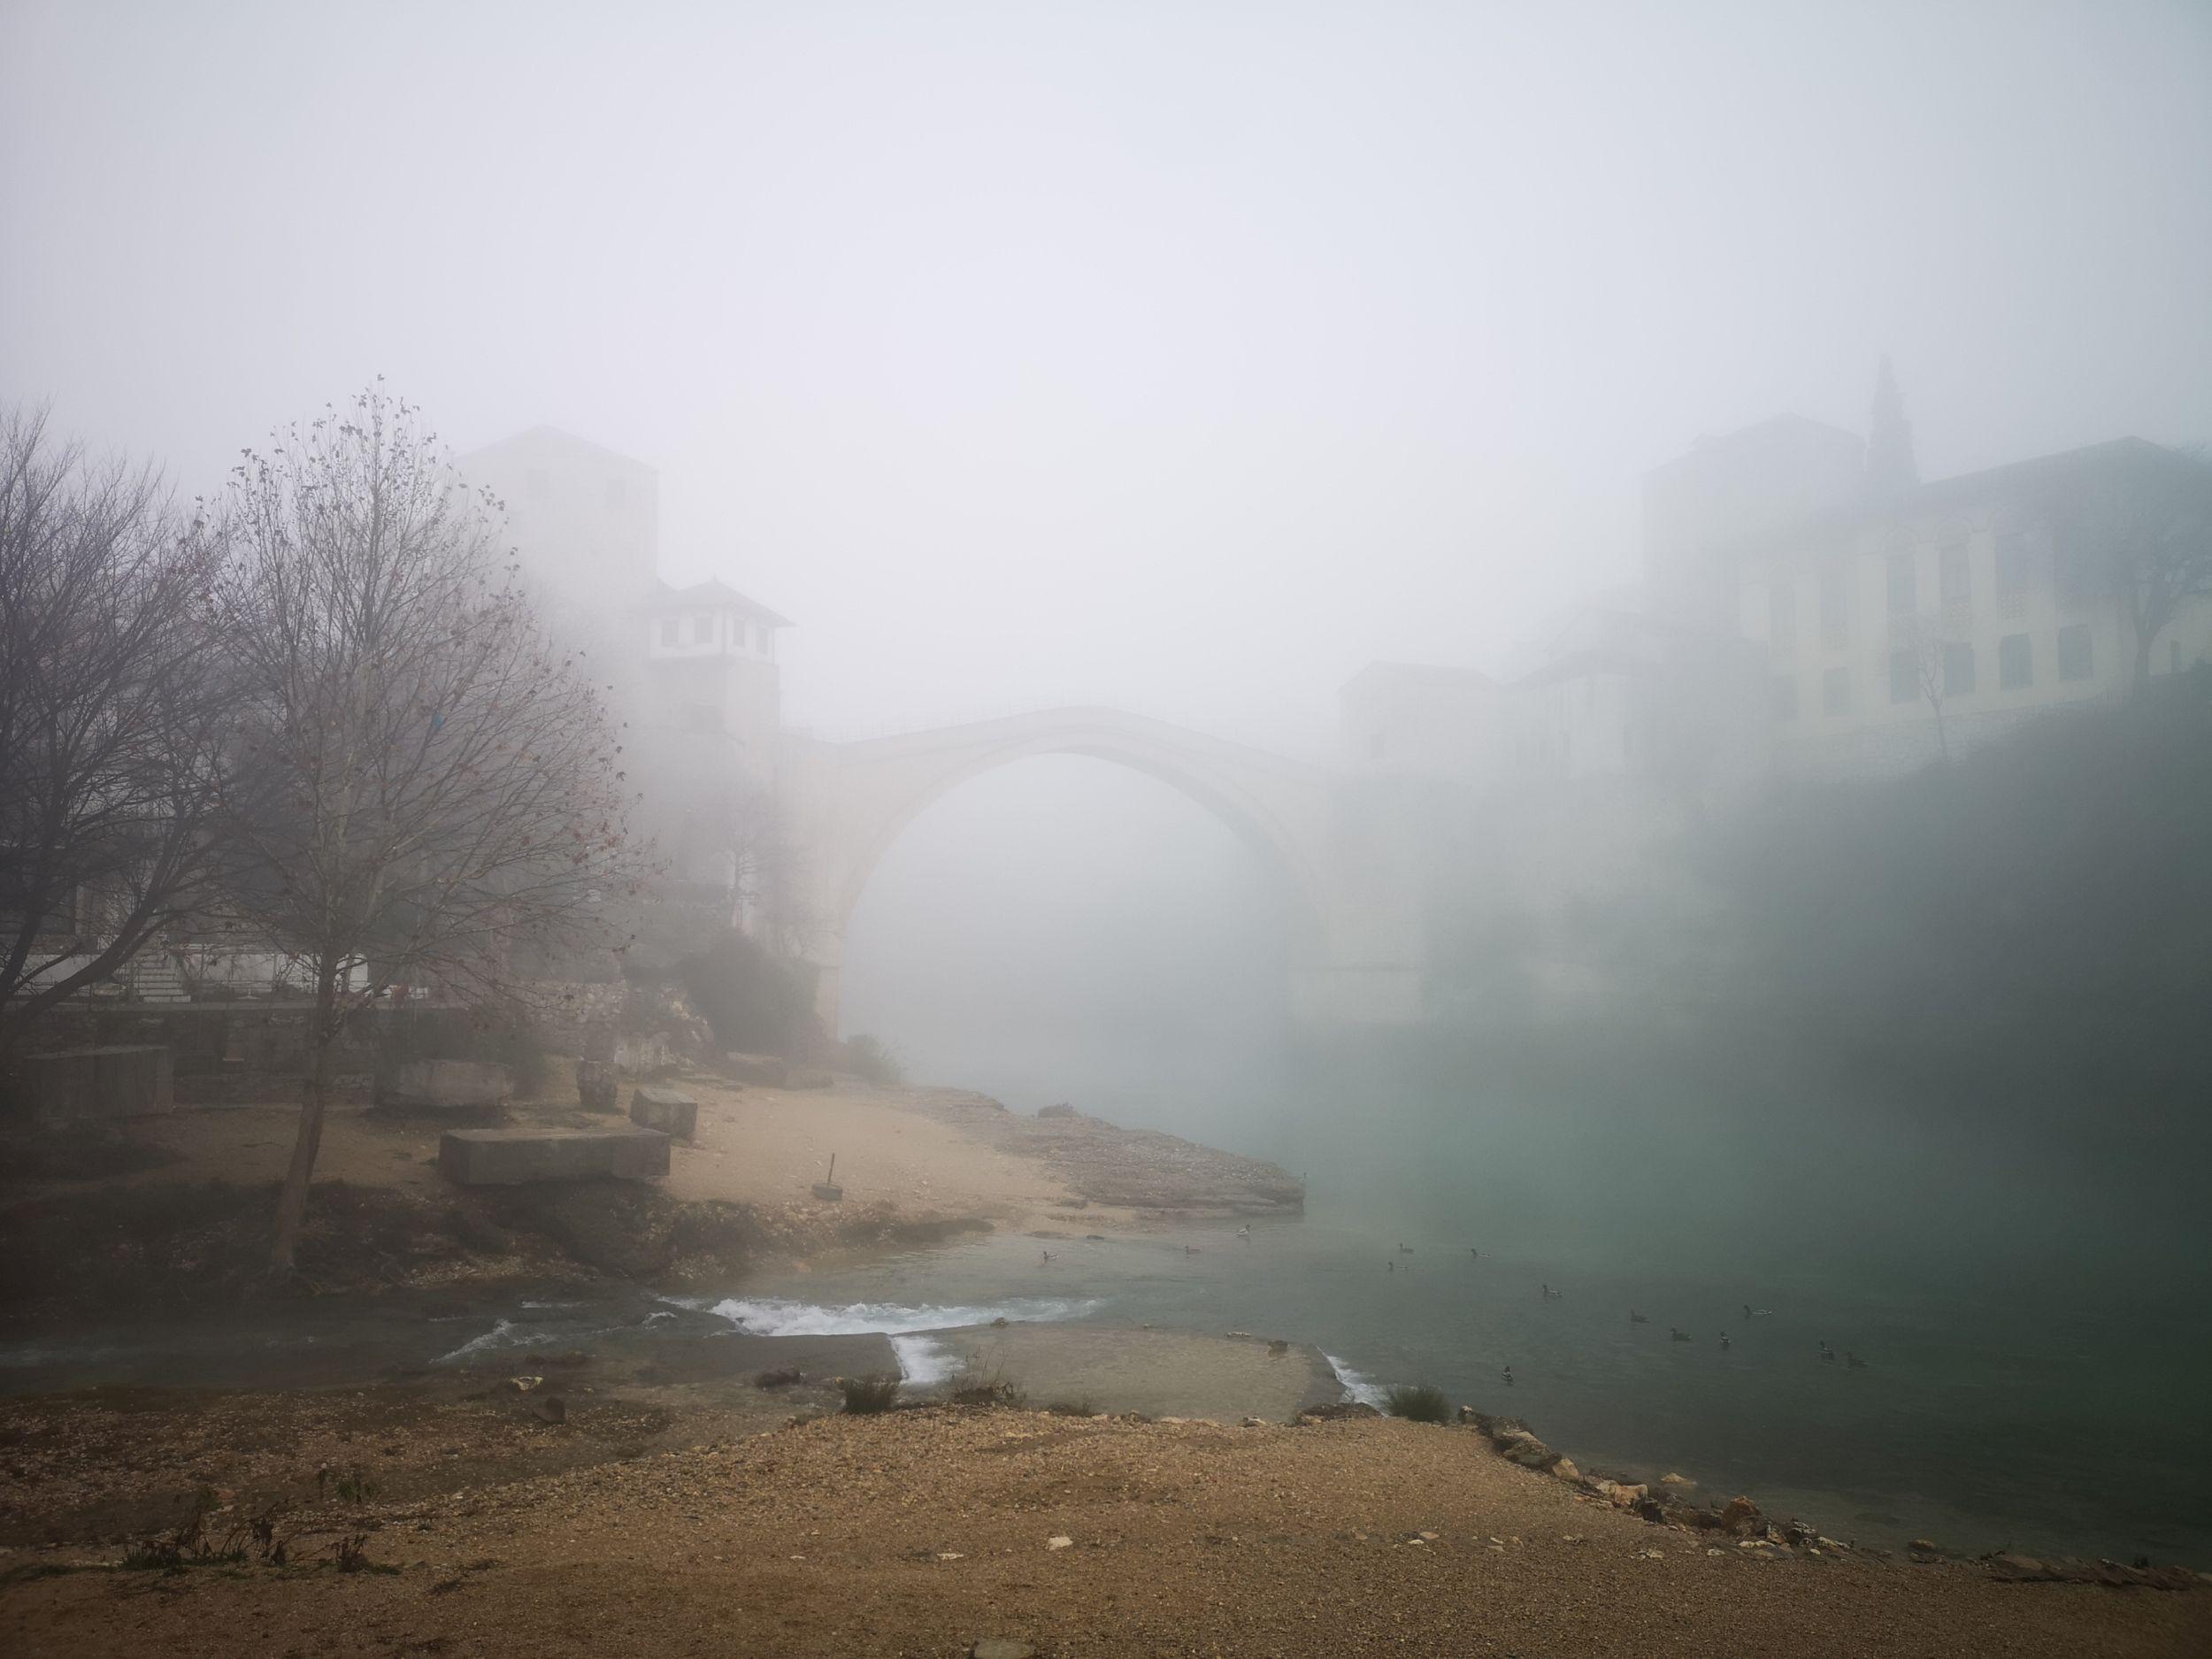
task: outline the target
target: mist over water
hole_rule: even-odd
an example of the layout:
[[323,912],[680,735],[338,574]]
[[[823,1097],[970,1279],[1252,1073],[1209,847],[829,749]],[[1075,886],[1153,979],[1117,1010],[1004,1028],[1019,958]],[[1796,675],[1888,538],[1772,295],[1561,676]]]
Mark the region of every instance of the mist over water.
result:
[[[1556,1442],[1652,1475],[1668,1457],[1870,1539],[1931,1530],[1963,1543],[2201,1551],[2185,1479],[2212,1451],[2185,1404],[2200,1392],[2212,1242],[2186,1155],[2093,1101],[2073,1111],[1963,1094],[1947,1110],[1839,1085],[1755,1031],[1703,1050],[1654,1031],[1594,1032],[1574,1049],[1462,1041],[1446,1031],[1318,1046],[1293,1031],[1284,1007],[1279,902],[1247,851],[1193,803],[1094,761],[1032,761],[968,784],[919,819],[880,865],[850,933],[849,1021],[899,1049],[915,1078],[981,1087],[1021,1111],[1063,1099],[1097,1115],[1276,1159],[1310,1184],[1305,1220],[1264,1230],[1263,1263],[1221,1237],[1205,1273],[1102,1267],[1090,1281],[1110,1318],[1248,1322],[1265,1313],[1372,1380],[1438,1382],[1491,1409],[1522,1411]],[[1033,1279],[1033,1260],[1011,1242],[951,1270],[955,1282],[1005,1289]],[[1231,1299],[1204,1284],[1212,1271],[1255,1277]],[[1867,1358],[1863,1371],[1818,1358],[1821,1341]],[[2111,1436],[2130,1445],[2126,1467],[2111,1466]],[[1541,1302],[1540,1281],[1568,1292],[1565,1303]]]

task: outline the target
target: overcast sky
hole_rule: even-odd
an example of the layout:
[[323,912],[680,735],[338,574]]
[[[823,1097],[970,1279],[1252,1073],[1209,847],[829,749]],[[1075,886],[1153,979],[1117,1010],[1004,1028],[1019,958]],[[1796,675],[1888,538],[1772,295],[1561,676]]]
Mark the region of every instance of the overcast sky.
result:
[[1932,474],[2116,436],[2212,437],[2212,7],[2199,4],[233,4],[4,0],[0,31],[0,395],[51,398],[62,426],[165,460],[180,484],[204,488],[240,445],[382,372],[463,448],[546,420],[642,457],[662,469],[664,568],[680,580],[716,572],[796,618],[788,685],[795,715],[835,728],[1070,699],[1113,700],[1290,745],[1330,718],[1336,685],[1375,656],[1493,665],[1553,607],[1633,575],[1638,475],[1695,437],[1787,409],[1859,428],[1878,354],[1892,352]]

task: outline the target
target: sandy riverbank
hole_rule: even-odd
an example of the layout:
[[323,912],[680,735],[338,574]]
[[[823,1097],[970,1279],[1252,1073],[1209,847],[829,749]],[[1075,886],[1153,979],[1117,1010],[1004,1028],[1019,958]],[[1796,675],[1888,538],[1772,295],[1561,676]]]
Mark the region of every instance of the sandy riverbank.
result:
[[[872,1085],[841,1076],[824,1088],[747,1087],[706,1072],[671,1079],[700,1102],[696,1136],[676,1143],[664,1182],[503,1190],[454,1188],[435,1166],[442,1122],[351,1106],[334,1110],[326,1130],[301,1256],[303,1288],[318,1292],[487,1286],[585,1276],[681,1287],[721,1284],[764,1261],[933,1240],[964,1229],[1115,1234],[1195,1218],[1294,1210],[1302,1194],[1276,1167],[1152,1132],[1125,1130],[1079,1116],[1031,1118],[963,1090]],[[16,1136],[0,1163],[0,1297],[11,1320],[71,1318],[97,1308],[224,1302],[268,1292],[259,1268],[274,1188],[288,1158],[296,1112],[287,1106],[197,1107],[80,1135]],[[611,1120],[581,1111],[565,1086],[510,1109],[511,1123],[591,1127]],[[834,1155],[842,1202],[825,1203],[811,1194]]]
[[[155,1459],[144,1478],[227,1475],[210,1533],[275,1500],[291,1563],[120,1571],[119,1547],[14,1548],[0,1594],[0,1640],[25,1655],[291,1653],[961,1655],[980,1638],[1014,1638],[1042,1655],[1661,1654],[2180,1655],[2212,1646],[2212,1594],[2003,1582],[1977,1563],[1918,1564],[1851,1552],[1768,1557],[1636,1518],[1498,1456],[1479,1432],[1379,1420],[1243,1427],[945,1407],[768,1426],[793,1406],[785,1393],[699,1386],[664,1419],[641,1418],[611,1379],[605,1401],[551,1426],[527,1417],[524,1398],[413,1399],[380,1393],[173,1403],[83,1402],[14,1440],[10,1455],[35,1461],[58,1497],[82,1469],[117,1469],[134,1449]],[[373,1491],[341,1500],[311,1479],[316,1462],[342,1473],[365,1469]],[[342,1572],[331,1555],[349,1536],[370,1565]]]

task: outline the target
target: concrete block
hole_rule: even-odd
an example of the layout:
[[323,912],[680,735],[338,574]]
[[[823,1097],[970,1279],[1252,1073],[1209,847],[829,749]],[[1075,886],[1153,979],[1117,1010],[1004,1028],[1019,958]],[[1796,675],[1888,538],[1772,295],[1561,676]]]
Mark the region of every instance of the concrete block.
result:
[[378,1090],[377,1104],[436,1110],[495,1112],[512,1097],[512,1077],[504,1065],[491,1062],[457,1060],[417,1060],[398,1064]]
[[634,1090],[629,1112],[631,1122],[671,1136],[689,1139],[695,1135],[698,1106],[695,1099],[675,1089],[657,1086],[641,1086]]
[[665,1176],[669,1167],[671,1139],[662,1133],[638,1127],[611,1127],[602,1129],[500,1128],[448,1131],[441,1139],[439,1167],[445,1178],[463,1186],[510,1186],[595,1179],[648,1179]]
[[170,1048],[155,1045],[116,1045],[21,1056],[17,1065],[22,1109],[40,1119],[53,1121],[129,1118],[163,1113],[174,1110],[173,1061]]

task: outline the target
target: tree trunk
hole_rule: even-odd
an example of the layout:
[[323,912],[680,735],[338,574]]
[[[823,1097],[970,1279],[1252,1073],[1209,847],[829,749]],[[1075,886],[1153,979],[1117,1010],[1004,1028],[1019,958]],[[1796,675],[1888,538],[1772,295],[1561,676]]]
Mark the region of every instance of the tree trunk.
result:
[[2156,635],[2146,633],[2139,626],[2136,633],[2133,669],[2130,692],[2131,699],[2139,700],[2147,691],[2151,675],[2152,648]]
[[280,1194],[271,1263],[273,1274],[287,1273],[294,1268],[296,1248],[306,1207],[312,1170],[319,1152],[326,1108],[334,1080],[335,1043],[338,1033],[335,964],[326,961],[318,968],[313,1053],[293,1155]]

